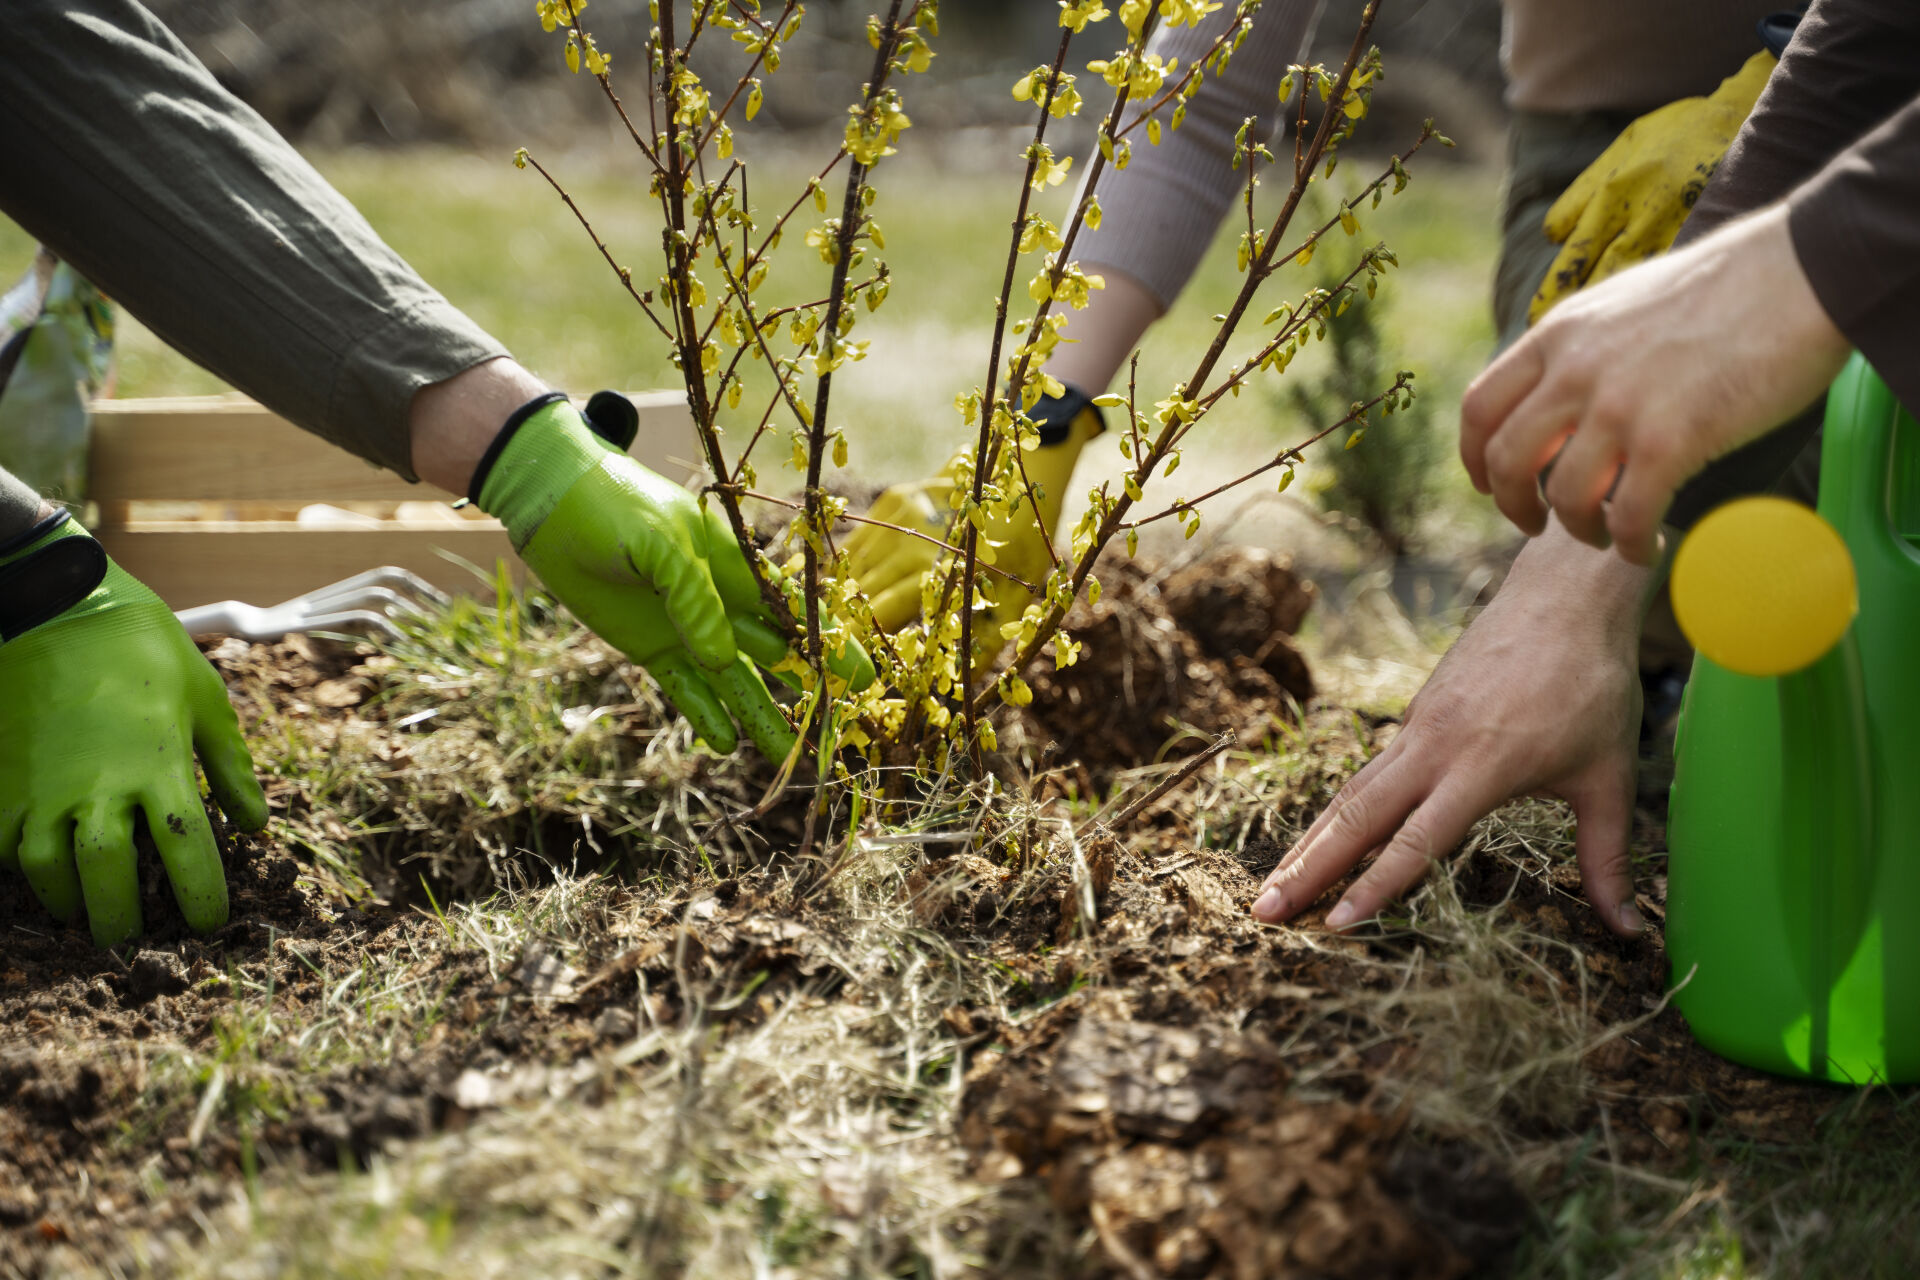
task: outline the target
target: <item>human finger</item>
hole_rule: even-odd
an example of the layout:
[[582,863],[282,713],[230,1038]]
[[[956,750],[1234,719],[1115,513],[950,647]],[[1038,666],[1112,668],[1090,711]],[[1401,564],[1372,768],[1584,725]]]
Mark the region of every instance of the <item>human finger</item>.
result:
[[1373,847],[1343,866],[1314,859],[1291,857],[1276,867],[1254,908],[1255,917],[1264,923],[1281,923],[1301,914],[1321,898],[1325,892],[1353,867],[1378,857],[1385,847],[1384,843]]
[[1433,864],[1460,844],[1475,823],[1506,797],[1481,778],[1456,774],[1444,781],[1407,816],[1381,852],[1329,913],[1325,923],[1336,930],[1371,918],[1417,883]]
[[1619,472],[1620,452],[1616,438],[1589,420],[1569,438],[1554,459],[1544,487],[1545,498],[1565,528],[1582,541],[1601,549],[1608,545],[1604,503]]
[[791,751],[795,741],[795,736],[785,716],[772,698],[757,671],[743,656],[726,671],[709,678],[721,701],[762,754],[775,763],[783,761]]
[[1541,492],[1541,475],[1559,453],[1579,419],[1580,403],[1578,389],[1559,379],[1542,382],[1507,418],[1485,448],[1486,475],[1496,506],[1517,527],[1530,536],[1536,536],[1545,529],[1548,508]]
[[730,754],[738,746],[738,738],[733,722],[722,701],[707,682],[706,673],[683,649],[655,655],[645,666],[678,713],[689,721],[698,737],[719,754]]
[[1606,507],[1606,521],[1608,532],[1618,553],[1633,564],[1651,565],[1660,553],[1662,544],[1660,527],[1675,492],[1684,476],[1669,479],[1671,472],[1660,457],[1643,457],[1637,449],[1628,459]]
[[71,920],[82,907],[84,900],[81,884],[73,863],[71,834],[73,822],[64,814],[51,819],[37,812],[27,814],[22,827],[18,849],[18,866],[36,897],[55,919],[64,922]]
[[1488,442],[1512,412],[1533,390],[1545,373],[1546,348],[1536,332],[1529,332],[1477,376],[1463,394],[1460,439],[1460,456],[1477,491],[1490,493],[1485,454]]
[[130,803],[109,804],[97,801],[83,809],[76,817],[73,834],[73,860],[86,904],[90,930],[96,946],[111,947],[139,936],[143,930],[136,855],[133,840],[133,815]]
[[165,868],[177,902],[189,927],[202,934],[224,925],[228,918],[228,900],[225,874],[214,835],[196,787],[184,780],[162,784],[142,794],[140,806],[147,819],[148,829]]
[[1644,924],[1635,904],[1628,849],[1631,830],[1634,787],[1631,774],[1574,794],[1571,798],[1576,822],[1575,845],[1576,859],[1588,899],[1609,929],[1626,937],[1640,934]]
[[1429,782],[1424,769],[1417,769],[1409,759],[1383,771],[1365,788],[1342,791],[1309,838],[1296,847],[1263,892],[1254,909],[1256,917],[1269,923],[1287,919],[1307,907],[1370,852],[1388,841],[1425,796]]
[[1310,847],[1324,831],[1341,805],[1356,798],[1386,772],[1390,771],[1405,738],[1398,737],[1388,747],[1354,774],[1315,818],[1306,831],[1281,858],[1269,873],[1263,888],[1275,882],[1301,853]]

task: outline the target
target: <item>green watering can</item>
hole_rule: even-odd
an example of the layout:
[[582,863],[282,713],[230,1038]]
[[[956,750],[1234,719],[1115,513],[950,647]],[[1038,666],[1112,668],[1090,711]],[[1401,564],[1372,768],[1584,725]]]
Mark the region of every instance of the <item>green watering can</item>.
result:
[[1828,392],[1817,516],[1777,499],[1753,499],[1714,512],[1682,546],[1673,569],[1675,608],[1699,649],[1680,717],[1670,809],[1667,939],[1677,1003],[1703,1045],[1730,1059],[1777,1073],[1853,1084],[1920,1081],[1920,426],[1857,354]]

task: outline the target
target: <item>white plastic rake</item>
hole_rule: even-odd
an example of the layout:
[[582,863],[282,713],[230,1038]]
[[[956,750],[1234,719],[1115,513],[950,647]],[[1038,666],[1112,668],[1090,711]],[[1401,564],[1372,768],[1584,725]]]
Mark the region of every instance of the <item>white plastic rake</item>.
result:
[[392,620],[398,616],[424,616],[428,605],[445,605],[449,597],[415,574],[389,565],[363,573],[272,606],[262,607],[231,600],[180,611],[175,615],[190,635],[226,634],[257,642],[276,641],[291,633],[321,631],[371,631],[397,638],[399,633]]

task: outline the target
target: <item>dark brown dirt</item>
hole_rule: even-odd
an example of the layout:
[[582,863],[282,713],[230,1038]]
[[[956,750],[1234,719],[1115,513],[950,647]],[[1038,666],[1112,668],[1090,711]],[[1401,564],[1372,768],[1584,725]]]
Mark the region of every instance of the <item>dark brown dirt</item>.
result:
[[[1256,742],[1276,718],[1296,719],[1313,752],[1243,854],[1192,846],[1199,815],[1175,792],[1119,841],[1096,835],[1084,846],[1092,916],[1069,869],[1038,877],[1001,852],[931,859],[908,887],[920,924],[1012,977],[1010,1014],[957,1004],[944,1017],[971,1050],[960,1138],[982,1180],[1033,1179],[1069,1223],[1098,1240],[1086,1276],[1449,1277],[1495,1269],[1530,1222],[1528,1204],[1498,1159],[1460,1137],[1415,1133],[1381,1081],[1419,1073],[1415,1043],[1358,997],[1387,990],[1412,941],[1326,935],[1316,908],[1292,930],[1259,927],[1246,912],[1260,878],[1347,773],[1391,732],[1333,708],[1301,710],[1274,668],[1311,595],[1268,561],[1233,574],[1111,575],[1108,599],[1089,619],[1108,636],[1087,667],[1036,683],[1037,728],[1096,769],[1136,764],[1168,743],[1174,710],[1203,734],[1231,726]],[[682,1016],[677,991],[760,989],[722,1017],[752,1021],[792,990],[838,998],[831,957],[842,925],[829,893],[796,902],[791,880],[757,868],[659,889],[615,888],[609,911],[632,907],[640,923],[561,962],[536,944],[495,972],[479,953],[427,946],[442,925],[424,912],[324,902],[296,882],[306,870],[286,848],[242,836],[226,841],[234,922],[208,939],[184,932],[153,861],[144,883],[151,937],[119,954],[94,950],[82,926],[56,928],[16,882],[0,883],[0,1277],[38,1275],[51,1250],[123,1259],[129,1232],[160,1233],[229,1198],[252,1161],[329,1169],[544,1090],[548,1076],[635,1035],[634,974],[648,975],[652,1018],[670,1026]],[[1803,1141],[1838,1095],[1738,1068],[1699,1049],[1671,1009],[1586,1055],[1589,1096],[1560,1135],[1605,1130],[1616,1161],[1679,1174],[1717,1136],[1762,1143]],[[435,993],[436,1021],[398,1039],[390,1054],[291,1077],[196,1128],[204,1084],[161,1086],[170,1062],[206,1073],[238,1044],[236,989],[269,989],[276,1038],[326,1017],[331,993],[317,975],[365,966],[401,971]],[[1508,911],[1540,937],[1526,990],[1547,1001],[1584,988],[1593,1035],[1657,1009],[1668,979],[1658,935],[1622,941],[1598,926],[1569,866],[1480,854],[1458,869],[1454,883],[1468,904]],[[370,687],[359,656],[316,641],[214,649],[245,713],[262,696],[320,717],[353,715]],[[1223,617],[1251,594],[1270,627],[1188,630],[1174,620]],[[1664,881],[1653,876],[1639,905],[1655,923],[1663,916]],[[1640,848],[1661,846],[1660,814],[1643,814]]]
[[1081,765],[1095,782],[1104,782],[1114,771],[1196,752],[1223,731],[1233,730],[1244,744],[1260,743],[1279,725],[1294,722],[1315,691],[1310,672],[1292,638],[1314,602],[1313,588],[1297,579],[1283,556],[1231,547],[1161,581],[1129,558],[1104,561],[1098,574],[1105,588],[1100,604],[1076,606],[1066,625],[1086,647],[1080,661],[1062,671],[1043,666],[1033,680],[1034,700],[1024,729],[1029,742],[1053,745],[1047,758]]

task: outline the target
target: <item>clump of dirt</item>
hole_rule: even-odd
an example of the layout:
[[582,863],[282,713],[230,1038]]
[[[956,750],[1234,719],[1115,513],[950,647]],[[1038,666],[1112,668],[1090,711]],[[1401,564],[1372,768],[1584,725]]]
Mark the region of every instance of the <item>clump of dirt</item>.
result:
[[962,1132],[982,1176],[1042,1178],[1059,1213],[1092,1222],[1110,1268],[1127,1275],[1321,1277],[1452,1277],[1466,1274],[1471,1261],[1385,1189],[1401,1125],[1373,1110],[1337,1101],[1306,1102],[1285,1096],[1285,1069],[1274,1050],[1252,1037],[1215,1025],[1186,1028],[1127,1020],[1123,1001],[1101,1001],[1118,1008],[1110,1018],[1090,1007],[1051,1049],[1016,1042],[975,1066]]
[[1162,580],[1131,559],[1104,560],[1097,575],[1105,587],[1099,604],[1078,603],[1065,624],[1070,634],[1086,646],[1078,663],[1063,669],[1041,666],[1032,680],[1034,698],[1023,725],[1029,742],[1054,744],[1053,758],[1081,763],[1097,781],[1120,769],[1198,751],[1222,731],[1233,730],[1244,743],[1259,743],[1280,723],[1294,722],[1315,691],[1306,662],[1292,638],[1313,604],[1314,590],[1295,575],[1287,558],[1241,548],[1225,548]]
[[[1194,780],[1119,833],[1085,822],[1066,857],[1055,820],[968,848],[883,846],[873,857],[918,857],[891,883],[911,929],[932,937],[973,985],[929,999],[969,1065],[955,1136],[981,1182],[1030,1190],[1097,1247],[1074,1273],[1089,1276],[1456,1276],[1497,1265],[1527,1226],[1530,1211],[1505,1163],[1472,1134],[1421,1128],[1408,1097],[1434,1079],[1433,1035],[1398,999],[1416,973],[1430,989],[1471,980],[1435,969],[1446,943],[1411,932],[1329,935],[1320,922],[1339,887],[1287,929],[1256,925],[1247,910],[1261,879],[1328,795],[1392,730],[1330,707],[1298,708],[1282,676],[1311,593],[1273,559],[1237,555],[1166,577],[1116,565],[1092,623],[1110,629],[1084,665],[1036,682],[1036,727],[1104,770],[1139,764],[1167,741],[1174,713],[1257,740],[1277,717],[1301,717],[1280,782],[1262,785],[1256,824],[1231,833],[1215,811],[1238,779]],[[872,994],[849,964],[865,892],[825,876],[809,884],[788,859],[596,885],[592,903],[555,910],[570,932],[564,948],[538,930],[480,944],[431,913],[328,898],[317,870],[269,838],[223,836],[234,921],[209,939],[186,933],[149,849],[142,875],[150,937],[119,954],[94,950],[82,923],[60,930],[15,883],[0,885],[0,1274],[38,1274],[57,1249],[103,1264],[123,1260],[126,1240],[187,1233],[258,1164],[326,1172],[525,1103],[595,1106],[612,1058],[649,1032],[704,1018],[716,1036],[759,1024],[798,1001],[868,1012]],[[1476,846],[1451,874],[1460,901],[1516,929],[1524,961],[1503,977],[1522,1000],[1573,1010],[1565,1107],[1491,1118],[1514,1141],[1603,1132],[1611,1160],[1691,1178],[1704,1139],[1795,1143],[1834,1102],[1831,1089],[1774,1080],[1708,1055],[1664,1001],[1669,975],[1658,933],[1622,940],[1603,929],[1585,903],[1559,838]],[[384,675],[351,649],[295,642],[212,649],[238,699],[409,742],[379,700]],[[394,994],[397,1023],[346,1052],[301,1058],[299,1037],[379,1004],[373,985]],[[1650,878],[1638,904],[1651,921],[1663,918],[1664,881]],[[1642,815],[1639,846],[1660,847],[1659,815]]]
[[371,671],[365,664],[368,654],[348,646],[295,634],[275,643],[251,643],[233,636],[203,643],[202,650],[223,676],[243,720],[250,720],[268,708],[301,716],[324,716],[359,706],[375,689]]
[[1293,640],[1317,599],[1317,589],[1295,573],[1291,556],[1256,548],[1223,545],[1196,562],[1169,575],[1159,586],[1162,600],[1179,625],[1193,635],[1209,656],[1228,661],[1245,656],[1266,671],[1291,698],[1304,705],[1316,690],[1304,658]]

